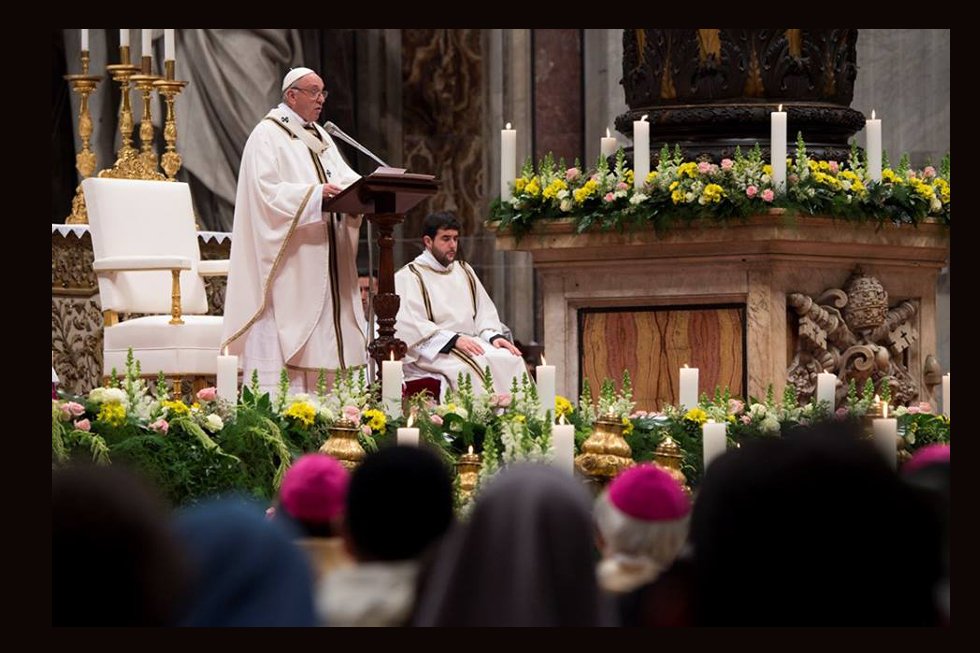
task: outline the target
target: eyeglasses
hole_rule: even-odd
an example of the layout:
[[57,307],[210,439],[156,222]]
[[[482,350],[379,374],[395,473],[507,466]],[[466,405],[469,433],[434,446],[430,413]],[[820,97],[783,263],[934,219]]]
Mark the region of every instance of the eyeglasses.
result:
[[298,87],[292,87],[292,90],[297,90],[303,92],[313,99],[321,96],[324,100],[329,96],[329,91],[325,90],[317,90],[309,89]]

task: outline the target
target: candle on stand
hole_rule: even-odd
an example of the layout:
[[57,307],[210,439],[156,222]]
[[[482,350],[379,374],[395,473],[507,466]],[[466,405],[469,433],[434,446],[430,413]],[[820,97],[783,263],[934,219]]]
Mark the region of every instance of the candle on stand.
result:
[[883,417],[878,419],[873,419],[873,435],[875,443],[885,457],[892,469],[897,468],[897,420],[894,418],[887,418],[888,408],[886,404],[883,408]]
[[872,110],[871,119],[866,120],[866,139],[867,173],[869,178],[874,181],[880,182],[882,173],[882,161],[881,120],[875,118],[875,111]]
[[552,439],[554,451],[553,465],[565,471],[569,474],[574,474],[574,433],[575,429],[574,425],[565,423],[564,415],[562,415],[558,424],[553,425],[552,430]]
[[89,51],[89,29],[81,29],[81,51]]
[[950,417],[950,374],[948,373],[942,376],[942,407],[943,413],[948,420]]
[[175,29],[164,29],[165,53],[165,60],[175,60]]
[[152,57],[152,29],[141,29],[141,57]]
[[217,392],[218,396],[232,403],[237,403],[238,389],[238,357],[234,355],[227,355],[227,348],[225,348],[222,354],[217,357]]
[[704,468],[706,471],[713,459],[725,452],[726,448],[726,434],[727,428],[725,423],[717,423],[712,420],[708,420],[702,427],[703,433],[703,452]]
[[601,157],[607,158],[615,154],[617,150],[617,140],[615,137],[611,137],[609,128],[607,127],[605,137],[601,138]]
[[402,412],[403,365],[401,361],[394,360],[392,351],[390,360],[382,362],[382,402],[386,413],[391,416],[400,416]]
[[541,356],[542,364],[536,367],[536,373],[535,377],[540,405],[540,414],[542,418],[548,410],[554,415],[555,411],[556,379],[556,368],[552,365],[547,365],[543,355]]
[[412,427],[414,420],[414,412],[409,417],[406,427],[398,428],[396,435],[396,443],[400,446],[419,446],[419,429]]
[[511,186],[516,178],[516,130],[511,128],[511,123],[507,122],[505,129],[501,130],[501,147],[500,190],[501,200],[506,201],[510,200],[512,196]]
[[824,372],[818,374],[816,394],[816,400],[819,402],[825,401],[829,403],[829,410],[833,413],[836,408],[836,399],[835,395],[836,391],[837,377],[835,374]]
[[649,124],[647,121],[647,114],[644,114],[640,120],[633,122],[633,138],[634,148],[633,152],[634,166],[634,188],[642,188],[650,169],[649,142]]
[[[130,38],[129,29],[120,29],[120,46],[130,46]],[[126,61],[122,63],[127,63]]]
[[686,363],[680,370],[680,390],[679,403],[683,408],[690,409],[698,406],[699,382],[699,368],[689,368]]
[[785,190],[786,174],[787,134],[787,113],[782,110],[782,105],[780,104],[777,111],[771,113],[771,139],[770,143],[771,155],[772,181],[774,188],[781,192]]

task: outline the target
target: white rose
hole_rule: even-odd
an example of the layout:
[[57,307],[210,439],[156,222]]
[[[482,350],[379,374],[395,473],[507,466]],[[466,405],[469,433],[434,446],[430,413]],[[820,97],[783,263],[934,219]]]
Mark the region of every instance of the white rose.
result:
[[204,422],[204,426],[213,433],[216,433],[225,427],[223,421],[219,415],[213,413],[208,415]]

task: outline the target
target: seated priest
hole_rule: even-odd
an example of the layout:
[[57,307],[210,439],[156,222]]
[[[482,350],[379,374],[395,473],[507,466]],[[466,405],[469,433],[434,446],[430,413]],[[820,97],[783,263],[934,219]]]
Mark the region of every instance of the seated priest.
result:
[[521,352],[506,337],[495,306],[472,268],[465,262],[457,259],[460,223],[451,212],[437,212],[427,216],[423,223],[423,252],[395,274],[395,289],[400,298],[395,334],[408,345],[404,371],[406,381],[427,377],[440,379],[443,397],[447,389],[455,387],[460,373],[469,375],[475,392],[482,392],[484,372],[489,365],[496,393],[509,393],[513,378],[522,379],[526,371]]

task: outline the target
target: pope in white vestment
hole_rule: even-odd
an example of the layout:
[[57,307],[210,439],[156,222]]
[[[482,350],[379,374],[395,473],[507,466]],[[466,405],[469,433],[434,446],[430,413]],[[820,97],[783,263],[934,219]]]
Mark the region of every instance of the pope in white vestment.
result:
[[222,341],[229,353],[243,356],[244,382],[248,384],[253,369],[258,369],[261,388],[268,392],[277,386],[282,367],[289,371],[291,392],[313,391],[320,368],[330,373],[366,364],[366,327],[357,284],[356,256],[361,217],[321,212],[321,203],[360,178],[341,157],[331,137],[315,122],[326,96],[321,78],[309,68],[292,69],[283,81],[283,103],[270,111],[251,133],[244,149],[238,182]]
[[427,250],[395,273],[395,289],[401,300],[396,323],[396,336],[409,345],[403,368],[406,381],[427,376],[440,378],[443,396],[448,388],[456,388],[459,373],[470,376],[474,392],[481,393],[485,370],[489,365],[496,393],[510,393],[513,378],[521,379],[527,371],[520,351],[503,336],[503,328],[494,304],[473,270],[466,262],[456,260],[460,223],[449,213],[437,213],[426,217],[424,243]]

